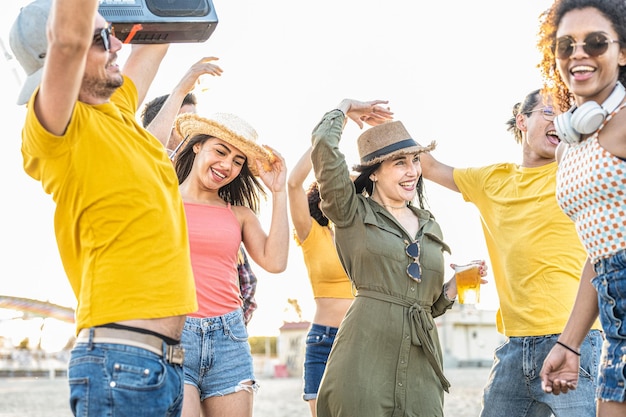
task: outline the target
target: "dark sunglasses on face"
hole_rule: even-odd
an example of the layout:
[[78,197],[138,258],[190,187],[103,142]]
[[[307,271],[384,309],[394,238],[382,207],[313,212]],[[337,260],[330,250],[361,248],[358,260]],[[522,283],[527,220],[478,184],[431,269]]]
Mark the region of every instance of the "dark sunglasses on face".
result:
[[421,282],[421,267],[419,263],[419,258],[420,248],[419,243],[416,241],[411,243],[406,242],[407,244],[405,251],[409,257],[413,258],[413,262],[408,265],[406,271],[410,278],[417,282]]
[[610,44],[615,43],[620,44],[619,40],[610,39],[606,34],[599,32],[595,32],[587,35],[583,42],[577,43],[574,38],[568,35],[560,38],[556,40],[554,50],[555,56],[560,59],[568,59],[574,52],[576,47],[581,46],[586,54],[592,57],[596,57],[602,55],[607,51]]
[[110,37],[115,36],[115,32],[114,28],[110,22],[107,27],[100,29],[96,30],[96,32],[93,37],[93,43],[94,45],[100,41],[105,51],[109,51],[111,47],[111,42]]

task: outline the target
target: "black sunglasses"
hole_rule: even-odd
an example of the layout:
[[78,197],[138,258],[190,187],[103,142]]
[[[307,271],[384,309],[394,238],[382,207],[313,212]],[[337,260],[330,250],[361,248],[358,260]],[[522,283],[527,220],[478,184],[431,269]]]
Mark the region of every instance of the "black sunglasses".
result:
[[577,43],[574,38],[568,35],[560,38],[556,40],[554,50],[555,56],[560,59],[568,59],[574,52],[576,47],[581,46],[586,54],[592,57],[596,57],[602,55],[607,51],[610,44],[615,43],[620,43],[619,40],[613,40],[603,33],[599,32],[594,32],[586,36],[583,42]]
[[110,22],[107,27],[100,29],[96,30],[96,32],[93,37],[93,45],[100,41],[105,51],[109,51],[111,47],[111,43],[110,38],[111,36],[115,36],[115,32],[114,28]]
[[407,255],[414,259],[407,267],[406,271],[409,277],[417,282],[421,282],[421,266],[419,263],[419,258],[420,248],[419,243],[417,241],[410,243],[406,242],[407,244],[405,251]]

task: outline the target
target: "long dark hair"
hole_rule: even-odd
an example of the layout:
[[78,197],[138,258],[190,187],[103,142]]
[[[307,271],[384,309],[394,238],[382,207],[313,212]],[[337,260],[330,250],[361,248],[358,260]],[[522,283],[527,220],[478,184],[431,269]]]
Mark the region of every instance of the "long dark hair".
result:
[[[266,197],[266,193],[260,182],[252,174],[248,166],[248,159],[242,167],[240,174],[229,183],[218,190],[218,195],[224,200],[232,205],[249,207],[253,211],[258,214],[260,207],[260,197]],[[175,168],[179,183],[180,184],[186,179],[191,172],[196,155],[193,149],[194,145],[199,143],[201,145],[213,137],[205,134],[199,134],[190,138],[188,143],[178,153],[175,160]]]

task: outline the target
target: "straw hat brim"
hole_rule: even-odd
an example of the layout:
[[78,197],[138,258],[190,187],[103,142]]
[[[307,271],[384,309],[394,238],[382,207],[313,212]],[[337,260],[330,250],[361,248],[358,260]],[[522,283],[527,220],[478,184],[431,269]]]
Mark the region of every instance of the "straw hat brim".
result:
[[[232,124],[232,119],[228,126],[224,123],[214,120],[202,117],[192,113],[187,113],[179,116],[176,120],[176,129],[179,135],[184,138],[190,138],[199,134],[203,134],[218,138],[230,144],[238,149],[246,156],[248,167],[253,175],[258,176],[259,174],[256,162],[258,160],[262,162],[264,170],[270,171],[272,165],[276,158],[268,149],[256,143],[256,137],[256,133],[249,125],[243,126],[237,126]],[[250,136],[245,138],[244,134]]]
[[436,148],[436,142],[432,141],[429,145],[425,146],[419,145],[411,146],[397,150],[381,156],[377,157],[366,162],[362,162],[360,165],[362,167],[366,167],[374,165],[382,162],[388,159],[398,155],[413,154],[425,152],[430,152]]

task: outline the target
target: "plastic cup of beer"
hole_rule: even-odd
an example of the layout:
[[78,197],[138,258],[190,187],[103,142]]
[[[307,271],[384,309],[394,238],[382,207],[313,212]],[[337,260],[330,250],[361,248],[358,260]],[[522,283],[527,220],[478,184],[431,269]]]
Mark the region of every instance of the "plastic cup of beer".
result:
[[480,295],[481,277],[479,267],[480,267],[480,263],[473,262],[465,265],[456,265],[455,268],[457,289],[459,302],[462,304],[476,304],[480,302]]

